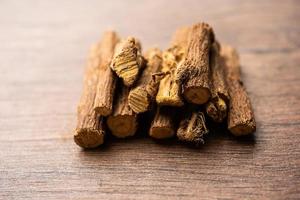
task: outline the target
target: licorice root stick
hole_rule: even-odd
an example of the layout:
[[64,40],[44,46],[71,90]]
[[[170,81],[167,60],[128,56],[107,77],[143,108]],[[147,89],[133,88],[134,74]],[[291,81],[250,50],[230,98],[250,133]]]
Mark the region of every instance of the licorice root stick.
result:
[[161,107],[157,107],[156,113],[151,125],[149,133],[150,136],[157,139],[162,139],[169,138],[174,136],[176,132],[176,124],[177,120],[176,120],[178,112],[177,112],[176,108],[163,106]]
[[102,42],[106,40],[106,35],[105,33],[100,43],[93,47],[90,51],[84,77],[83,90],[77,110],[77,123],[76,132],[74,136],[74,140],[76,144],[84,148],[94,148],[102,144],[104,140],[105,131],[104,126],[103,119],[100,115],[95,112],[93,107],[96,94],[96,90],[99,76],[100,66],[100,62],[102,48],[101,47]]
[[242,81],[241,78],[240,67],[240,63],[238,54],[235,49],[231,47],[226,45],[221,45],[221,55],[224,60],[224,63],[229,92],[230,97],[230,101],[228,119],[228,128],[231,133],[236,136],[240,136],[245,135],[252,133],[256,130],[256,124],[252,107],[251,105],[249,96],[248,96]]
[[116,46],[112,62],[111,64],[111,68],[117,75],[119,77],[123,80],[124,85],[128,87],[132,86],[137,80],[141,69],[144,67],[144,61],[141,54],[141,46],[139,42],[136,38],[130,37],[126,38],[128,39],[124,39]]
[[104,42],[103,40],[101,44],[100,67],[99,74],[99,78],[96,91],[96,95],[94,104],[94,108],[96,112],[102,116],[107,116],[111,114],[113,110],[113,100],[117,81],[117,77],[115,73],[111,70],[110,66],[114,51],[116,45],[119,41],[119,37],[116,33],[112,31],[109,31],[105,33]]
[[128,103],[128,97],[129,91],[130,89],[119,82],[119,84],[117,90],[118,94],[116,95],[116,99],[114,103],[114,110],[112,114],[107,118],[107,123],[108,127],[113,135],[120,138],[123,138],[134,135],[137,129],[137,114],[133,112]]
[[160,81],[164,76],[164,72],[160,72],[162,64],[162,52],[158,49],[156,48],[148,50],[145,54],[145,57],[147,61],[147,65],[145,69],[143,71],[140,78],[131,90],[128,99],[129,105],[135,113],[141,113],[145,112],[149,110],[153,107],[152,103],[156,100],[155,99],[158,89]]
[[179,127],[177,131],[177,136],[179,140],[184,142],[193,144],[197,146],[204,143],[204,136],[209,132],[207,128],[205,123],[206,123],[204,114],[200,111],[194,109],[186,112],[180,122]]
[[211,98],[207,104],[206,105],[206,112],[208,116],[214,120],[214,121],[219,123],[223,121],[227,116],[228,106],[229,100],[229,96],[228,92],[227,83],[225,79],[224,67],[221,61],[219,53],[220,49],[219,42],[215,41],[211,48],[210,55],[210,66],[212,83],[211,92]]
[[211,95],[210,91],[209,66],[209,53],[211,45],[214,40],[214,35],[212,29],[208,24],[204,23],[198,23],[200,24],[193,25],[190,32],[189,37],[187,53],[183,64],[179,65],[177,72],[177,81],[182,87],[182,93],[184,97],[188,102],[196,104],[202,104],[206,103],[209,99]]
[[160,81],[159,89],[156,97],[156,101],[158,105],[163,106],[183,106],[184,103],[180,91],[181,93],[180,83],[176,82],[175,77],[177,69],[180,64],[184,59],[185,54],[187,46],[187,40],[189,36],[190,27],[181,27],[175,32],[172,39],[170,48],[163,52],[163,66],[161,71],[165,73],[165,77]]

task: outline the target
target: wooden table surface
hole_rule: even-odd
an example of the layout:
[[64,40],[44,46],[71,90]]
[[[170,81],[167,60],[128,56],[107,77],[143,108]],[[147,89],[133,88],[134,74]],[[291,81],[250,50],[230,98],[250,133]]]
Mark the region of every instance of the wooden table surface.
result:
[[[2,0],[0,4],[0,179],[0,199],[249,199],[300,199],[300,16],[300,1],[247,1],[237,0],[215,1],[179,1],[153,0],[143,1],[136,0],[126,1],[68,1]],[[76,108],[81,92],[84,67],[88,50],[91,44],[97,41],[106,29],[115,29],[123,36],[134,35],[142,41],[144,49],[154,46],[166,48],[172,33],[179,26],[195,23],[201,21],[206,21],[212,25],[220,41],[231,44],[239,50],[241,57],[243,77],[254,107],[257,123],[257,131],[253,137],[244,138],[239,140],[222,131],[212,134],[201,149],[192,149],[173,140],[165,143],[158,143],[140,133],[137,137],[124,140],[111,139],[105,147],[90,151],[84,151],[75,145],[72,138],[73,130],[76,124]]]

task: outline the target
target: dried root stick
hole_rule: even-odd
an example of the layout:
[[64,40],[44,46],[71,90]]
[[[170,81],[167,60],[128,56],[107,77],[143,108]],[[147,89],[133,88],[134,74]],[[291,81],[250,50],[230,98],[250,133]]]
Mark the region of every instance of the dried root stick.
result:
[[[93,113],[89,120],[86,117],[86,121],[81,121],[79,125],[78,124],[76,133],[77,132],[74,136],[74,140],[76,144],[83,148],[94,148],[99,146],[104,143],[104,138],[106,131],[106,129],[103,117],[95,113]],[[81,126],[81,128],[78,127]],[[82,127],[87,127],[85,128]]]
[[177,74],[177,82],[182,85],[182,93],[185,99],[189,102],[197,104],[203,104],[207,102],[211,96],[210,88],[209,69],[209,53],[211,45],[214,40],[214,35],[212,29],[208,24],[204,23],[200,23],[192,26],[191,31],[189,35],[188,47],[185,59],[183,63],[178,67]]
[[176,111],[174,108],[170,107],[158,107],[153,121],[150,128],[149,135],[154,138],[159,139],[163,139],[173,137],[176,132]]
[[76,132],[74,136],[74,140],[76,144],[84,148],[94,148],[102,144],[104,140],[104,136],[105,132],[103,124],[103,120],[100,115],[95,112],[93,108],[95,96],[96,96],[96,89],[97,87],[100,62],[101,42],[105,40],[105,34],[104,37],[100,43],[92,48],[90,52],[86,69],[85,73],[84,80],[83,92],[78,106],[77,113],[77,123]]
[[187,44],[187,39],[189,35],[189,31],[190,29],[186,27],[182,27],[177,30],[174,35],[171,42],[171,47],[163,53],[163,64],[162,71],[167,75],[161,80],[156,98],[157,104],[163,106],[182,106],[184,103],[181,97],[180,90],[180,85],[175,79],[176,72],[178,67],[183,60],[185,55]]
[[111,114],[113,109],[113,99],[117,81],[117,77],[115,73],[111,70],[110,66],[114,51],[116,45],[119,41],[119,38],[115,32],[111,31],[110,32],[106,32],[104,37],[105,39],[106,40],[102,41],[100,49],[101,49],[100,62],[99,80],[98,81],[94,106],[95,111],[102,116],[107,116]]
[[117,76],[121,78],[123,81],[124,85],[128,86],[128,87],[133,85],[138,78],[140,70],[144,65],[144,61],[141,54],[141,48],[140,44],[136,39],[132,37],[128,37],[127,39],[123,40],[116,46],[113,58],[111,65],[111,69],[116,72]]
[[128,100],[129,88],[121,84],[120,84],[118,89],[118,94],[114,103],[114,110],[112,114],[108,117],[107,122],[108,127],[113,135],[120,138],[123,138],[134,135],[137,129],[137,116],[130,107],[128,103]]
[[241,78],[240,68],[240,64],[238,54],[235,49],[229,46],[222,45],[221,50],[221,55],[224,60],[224,65],[226,74],[226,78],[228,85],[230,100],[228,119],[228,128],[230,132],[234,135],[238,136],[245,135],[252,133],[256,130],[256,124],[255,120],[254,115],[250,101],[242,81]]
[[208,132],[208,130],[205,123],[205,118],[203,113],[199,111],[190,111],[184,116],[179,125],[179,127],[177,131],[177,136],[180,141],[185,141],[183,142],[191,143],[196,145],[203,144],[204,142],[204,137]]
[[162,64],[162,53],[159,49],[155,48],[146,52],[145,57],[147,61],[147,63],[146,67],[143,71],[138,81],[130,92],[129,94],[128,101],[129,105],[134,112],[137,113],[142,113],[149,110],[152,106],[152,104],[155,99],[158,89],[160,80],[164,77],[164,73],[160,72]]
[[211,98],[206,105],[206,112],[208,116],[214,120],[214,121],[219,123],[223,121],[227,116],[229,97],[227,85],[225,78],[224,66],[222,65],[219,53],[220,49],[219,43],[215,41],[212,46],[211,48],[210,57],[210,66],[212,82],[211,93]]

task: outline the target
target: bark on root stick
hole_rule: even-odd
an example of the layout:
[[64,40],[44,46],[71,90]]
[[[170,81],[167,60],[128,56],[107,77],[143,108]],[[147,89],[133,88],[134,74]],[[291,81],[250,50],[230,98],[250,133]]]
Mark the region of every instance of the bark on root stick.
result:
[[154,138],[159,139],[163,139],[173,137],[176,132],[176,112],[175,108],[169,107],[158,107],[153,121],[150,128],[149,135]]
[[103,119],[94,111],[93,106],[96,93],[96,87],[98,82],[98,78],[100,59],[100,43],[91,49],[89,56],[84,78],[84,82],[83,91],[78,107],[77,114],[77,123],[76,132],[74,136],[74,140],[76,144],[84,148],[94,148],[102,144],[104,140],[104,134],[105,132],[103,124]]
[[123,81],[124,85],[128,86],[128,87],[133,85],[134,83],[138,78],[140,70],[143,67],[144,63],[141,53],[141,47],[140,43],[136,39],[132,37],[128,37],[128,38],[123,40],[116,46],[113,58],[111,65],[111,69],[116,72],[116,73]]
[[156,97],[156,101],[158,105],[165,106],[181,106],[184,104],[180,93],[180,87],[179,83],[175,81],[176,70],[184,58],[185,52],[186,52],[187,42],[186,43],[189,33],[189,28],[183,27],[178,29],[175,33],[171,42],[171,47],[164,52],[163,53],[163,64],[162,71],[167,75],[161,80],[158,92]]
[[134,135],[137,129],[137,116],[130,107],[128,103],[128,100],[129,88],[121,84],[119,84],[118,92],[119,92],[114,103],[114,110],[112,114],[108,117],[107,122],[108,127],[113,135],[120,138],[123,138]]
[[224,60],[224,65],[226,74],[226,78],[228,85],[230,100],[228,119],[228,128],[230,132],[234,135],[238,136],[245,135],[252,133],[256,130],[256,124],[255,120],[254,115],[250,101],[242,81],[241,78],[239,56],[235,49],[229,46],[223,45],[221,47],[221,55]]
[[114,94],[116,86],[117,78],[116,74],[112,71],[109,65],[110,65],[113,55],[116,44],[119,42],[119,38],[115,32],[111,31],[105,33],[104,38],[105,40],[102,41],[100,49],[101,49],[100,62],[99,80],[98,81],[95,100],[94,104],[94,108],[97,113],[103,116],[107,116],[111,114],[112,113],[113,101]]
[[211,95],[210,91],[209,66],[209,53],[211,45],[214,39],[214,35],[212,29],[208,24],[204,23],[198,23],[200,24],[193,25],[190,32],[188,45],[187,54],[183,63],[178,67],[177,74],[177,80],[182,86],[182,91],[183,95],[187,101],[193,103],[198,104],[202,104],[206,103],[209,99]]
[[158,89],[160,80],[164,77],[164,73],[160,72],[162,63],[162,53],[159,49],[155,48],[146,52],[145,57],[147,61],[147,64],[134,88],[130,91],[128,99],[129,105],[134,112],[137,113],[142,113],[151,109],[152,103],[155,99]]
[[206,126],[205,122],[205,118],[203,113],[199,111],[191,111],[190,109],[190,111],[186,113],[182,120],[180,122],[179,127],[177,131],[177,136],[180,141],[185,141],[183,142],[191,143],[196,145],[203,144],[204,142],[204,135],[205,135],[209,132]]
[[226,118],[227,114],[229,99],[227,84],[225,80],[224,66],[221,63],[220,57],[219,53],[220,49],[219,43],[215,41],[211,48],[210,57],[210,61],[211,77],[212,81],[211,94],[211,98],[207,104],[206,105],[206,114],[216,122],[221,122]]

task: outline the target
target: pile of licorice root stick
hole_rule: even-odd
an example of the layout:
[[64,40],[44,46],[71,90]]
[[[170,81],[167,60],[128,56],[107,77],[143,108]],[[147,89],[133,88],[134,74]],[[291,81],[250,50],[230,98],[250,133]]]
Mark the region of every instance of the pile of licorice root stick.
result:
[[[157,139],[164,139],[177,136],[178,140],[196,145],[203,144],[205,135],[209,132],[206,123],[207,118],[215,122],[215,127],[227,121],[227,128],[235,136],[247,135],[256,131],[256,125],[250,101],[241,78],[239,56],[235,49],[227,45],[220,44],[215,35],[211,26],[206,23],[198,23],[191,26],[178,28],[172,37],[169,48],[164,51],[154,48],[142,53],[141,42],[134,37],[120,38],[115,31],[108,31],[103,34],[101,41],[91,48],[84,77],[84,86],[77,113],[78,120],[74,140],[76,144],[83,148],[95,148],[104,143],[106,134],[111,134],[119,138],[129,137],[135,135],[138,128],[147,122],[151,125],[148,131],[150,137]],[[152,117],[140,120],[146,113],[153,113]]]

